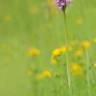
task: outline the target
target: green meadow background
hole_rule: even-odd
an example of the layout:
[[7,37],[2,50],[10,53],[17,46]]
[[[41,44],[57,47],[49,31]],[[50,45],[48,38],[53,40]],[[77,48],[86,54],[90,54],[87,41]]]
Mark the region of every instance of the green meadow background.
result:
[[[96,90],[96,70],[93,66],[96,62],[96,4],[95,0],[73,0],[72,4],[69,5],[67,9],[67,29],[69,33],[68,40],[68,42],[73,43],[75,44],[72,52],[69,56],[69,63],[73,62],[80,63],[86,69],[85,65],[88,63],[90,68],[89,69],[89,74],[88,72],[90,86],[88,88],[87,84],[88,86],[86,79],[86,70],[84,71],[85,73],[81,76],[75,76],[71,75],[71,87],[69,88],[68,89],[67,82],[66,68],[65,65],[62,67],[63,62],[60,66],[58,65],[52,65],[50,59],[53,50],[56,48],[63,46],[65,43],[65,34],[64,32],[65,28],[64,21],[64,17],[61,11],[60,12],[54,3],[53,5],[54,0],[0,0],[0,96],[95,96]],[[27,70],[31,69],[30,68],[38,73],[43,71],[41,70],[48,70],[54,73],[61,74],[59,73],[64,73],[61,77],[49,78],[42,80],[35,80],[34,77],[31,77],[27,75]],[[86,51],[88,51],[88,55],[87,57],[85,53],[80,59],[76,58],[73,54],[80,44],[81,40],[88,40],[92,42],[91,48]],[[30,48],[38,48],[40,51],[40,55],[34,58],[31,57],[27,55],[29,47]],[[64,74],[64,78],[62,77]]]

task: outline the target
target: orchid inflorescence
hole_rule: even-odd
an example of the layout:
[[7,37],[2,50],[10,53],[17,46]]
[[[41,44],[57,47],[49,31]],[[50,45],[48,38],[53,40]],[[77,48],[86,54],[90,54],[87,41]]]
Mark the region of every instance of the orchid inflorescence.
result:
[[67,6],[71,3],[71,0],[55,0],[55,1],[57,5],[60,10],[64,10],[66,7]]

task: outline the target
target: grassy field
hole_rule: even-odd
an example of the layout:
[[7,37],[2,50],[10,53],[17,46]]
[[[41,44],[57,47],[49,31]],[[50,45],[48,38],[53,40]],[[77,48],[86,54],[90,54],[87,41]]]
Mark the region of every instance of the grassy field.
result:
[[[54,0],[0,0],[0,96],[95,96],[96,90],[96,4],[95,0],[73,0],[72,4],[67,8],[67,12],[66,25],[65,20],[63,15],[61,11],[60,12],[54,3]],[[68,34],[65,33],[68,32]]]

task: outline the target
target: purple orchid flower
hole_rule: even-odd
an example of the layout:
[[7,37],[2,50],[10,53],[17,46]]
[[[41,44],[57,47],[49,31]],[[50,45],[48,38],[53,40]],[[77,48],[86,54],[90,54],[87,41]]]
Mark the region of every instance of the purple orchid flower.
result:
[[60,10],[64,10],[66,7],[66,6],[70,4],[71,0],[55,0],[56,3]]

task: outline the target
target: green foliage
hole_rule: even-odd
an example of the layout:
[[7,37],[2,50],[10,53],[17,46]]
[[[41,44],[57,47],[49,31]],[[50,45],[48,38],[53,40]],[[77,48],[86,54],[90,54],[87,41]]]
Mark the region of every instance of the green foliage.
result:
[[[52,52],[56,49],[66,45],[65,38],[66,36],[64,18],[63,13],[59,11],[54,3],[53,4],[54,0],[0,0],[0,96],[95,96],[96,90],[96,34],[96,15],[95,0],[87,0],[87,3],[83,0],[74,0],[67,9],[66,19],[68,36],[67,39],[67,44],[73,48],[70,52],[64,53],[55,59],[59,59],[58,60],[57,64],[52,64],[51,60]],[[38,49],[34,54],[38,56],[32,56],[32,48],[36,48]],[[79,50],[83,50],[83,54],[75,53]],[[76,68],[74,71],[74,64]],[[67,53],[67,58],[65,57]],[[82,44],[83,41],[83,46]],[[39,53],[40,50],[40,55]]]

